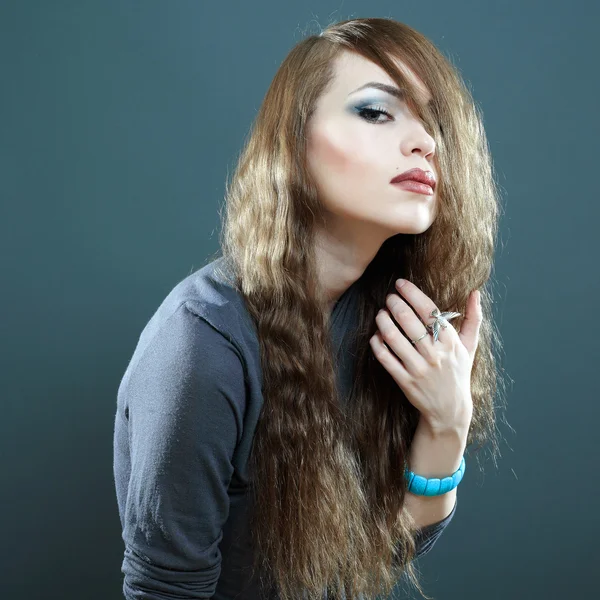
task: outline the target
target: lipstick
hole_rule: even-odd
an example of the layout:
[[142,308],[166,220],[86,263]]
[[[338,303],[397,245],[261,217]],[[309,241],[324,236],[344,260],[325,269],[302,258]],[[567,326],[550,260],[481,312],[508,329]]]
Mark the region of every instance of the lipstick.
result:
[[405,190],[428,195],[433,195],[436,183],[434,175],[431,171],[424,171],[418,168],[414,168],[406,171],[398,175],[391,180],[392,184],[397,185]]
[[414,180],[404,180],[398,183],[394,183],[395,186],[400,187],[405,190],[421,194],[429,195],[433,195],[434,192],[431,186],[424,184]]

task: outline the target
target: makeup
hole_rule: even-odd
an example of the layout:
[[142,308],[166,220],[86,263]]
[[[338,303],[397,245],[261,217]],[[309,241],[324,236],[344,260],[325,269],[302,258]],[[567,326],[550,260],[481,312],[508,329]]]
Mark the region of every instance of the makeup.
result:
[[431,186],[412,180],[408,179],[397,183],[393,183],[393,185],[407,191],[430,196],[433,196],[433,190]]

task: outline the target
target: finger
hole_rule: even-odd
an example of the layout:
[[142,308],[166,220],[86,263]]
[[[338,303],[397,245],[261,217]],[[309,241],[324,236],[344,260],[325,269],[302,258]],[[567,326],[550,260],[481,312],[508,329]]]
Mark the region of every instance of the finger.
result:
[[[397,280],[396,287],[401,295],[401,297],[409,303],[425,325],[428,325],[434,322],[434,317],[430,314],[438,308],[434,302],[412,282],[405,280]],[[419,347],[419,352],[423,354],[427,354],[434,349],[432,337],[427,343]],[[449,334],[447,330],[455,328],[451,327],[444,328],[440,326],[439,337],[439,341],[444,341],[444,336]],[[420,334],[410,338],[415,339],[423,334],[423,330]],[[421,345],[420,341],[417,345]]]
[[[402,316],[392,318],[392,317],[384,308],[376,317],[376,323],[383,339],[390,349],[402,362],[407,371],[413,373],[426,367],[425,360],[421,354],[403,334],[395,320],[398,317],[401,322],[409,320]],[[410,307],[406,307],[412,314],[412,318],[418,322],[418,319]],[[423,334],[423,324],[420,322],[421,332],[417,337]],[[399,314],[399,310],[395,311]],[[412,327],[414,331],[414,323]]]
[[369,343],[376,358],[389,373],[400,387],[404,389],[409,383],[410,377],[405,367],[398,358],[386,345],[380,331],[376,331],[376,333],[370,338]]
[[479,333],[483,317],[480,302],[478,298],[480,291],[476,290],[469,295],[466,315],[459,334],[459,337],[473,359],[479,342]]
[[[386,298],[386,305],[390,313],[401,328],[401,331],[405,333],[409,340],[415,340],[422,336],[427,330],[424,324],[419,318],[411,306],[406,302],[397,294],[389,294]],[[415,347],[411,343],[411,347]]]

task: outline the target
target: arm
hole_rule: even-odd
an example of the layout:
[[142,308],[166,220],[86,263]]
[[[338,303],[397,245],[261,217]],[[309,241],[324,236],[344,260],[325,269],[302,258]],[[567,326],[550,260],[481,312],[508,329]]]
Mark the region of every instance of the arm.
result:
[[[409,458],[409,469],[421,476],[441,478],[451,475],[459,468],[466,446],[468,427],[439,430],[434,429],[422,418],[417,427],[411,446]],[[437,523],[450,515],[457,500],[457,487],[445,494],[431,497],[417,495],[407,492],[405,499],[405,507],[421,528]]]
[[115,453],[115,475],[122,491],[123,539],[125,544],[123,593],[127,600],[180,600],[208,598],[213,596],[220,576],[222,527],[229,514],[228,486],[233,472],[232,459],[242,425],[241,404],[244,400],[244,375],[242,363],[233,345],[218,332],[182,305],[161,325],[148,344],[130,364],[128,378],[119,390],[119,413],[115,433],[119,449],[129,440],[131,471],[127,481],[125,453]]
[[[409,467],[413,472],[426,477],[444,477],[457,470],[460,465],[465,445],[461,440],[466,440],[466,433],[448,430],[444,432],[433,429],[421,418],[414,436],[409,457]],[[408,510],[420,528],[415,540],[417,546],[415,558],[420,558],[431,550],[450,522],[454,517],[457,507],[457,497],[456,488],[450,492],[441,496],[431,497],[420,496],[407,492],[404,504],[404,509]]]

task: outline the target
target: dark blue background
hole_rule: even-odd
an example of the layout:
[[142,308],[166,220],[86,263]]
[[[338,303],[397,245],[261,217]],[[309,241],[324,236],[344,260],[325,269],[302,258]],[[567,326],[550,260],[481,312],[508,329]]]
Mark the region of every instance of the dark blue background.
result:
[[504,367],[514,383],[508,388],[508,427],[501,425],[503,454],[497,469],[489,460],[485,477],[472,466],[461,483],[456,517],[420,568],[426,592],[439,600],[495,600],[597,597],[599,515],[598,440],[598,206],[598,5],[590,2],[354,1],[271,2],[135,1],[5,1],[0,2],[0,149],[2,312],[2,524],[0,596],[9,599],[120,599],[122,546],[112,472],[112,437],[117,388],[144,324],[171,288],[218,249],[219,213],[226,179],[269,84],[283,58],[297,41],[331,22],[356,17],[388,16],[403,21],[427,35],[459,68],[481,106],[505,204],[495,271],[495,308],[504,343]]

